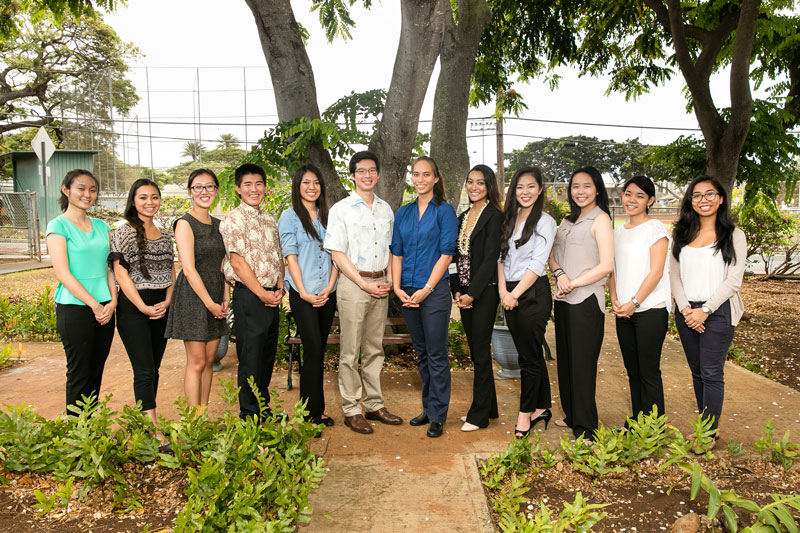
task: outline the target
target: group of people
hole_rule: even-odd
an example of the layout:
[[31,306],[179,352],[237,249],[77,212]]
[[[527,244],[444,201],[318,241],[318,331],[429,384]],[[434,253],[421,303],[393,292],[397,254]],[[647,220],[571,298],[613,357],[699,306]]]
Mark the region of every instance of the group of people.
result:
[[520,357],[521,387],[515,437],[524,438],[540,420],[546,429],[552,418],[550,381],[542,350],[547,321],[554,316],[559,390],[564,417],[553,422],[589,439],[598,425],[595,389],[597,362],[603,339],[607,283],[621,351],[628,372],[633,416],[653,409],[665,412],[659,361],[673,299],[675,319],[692,375],[698,411],[713,418],[716,430],[722,409],[724,360],[743,307],[739,294],[747,251],[743,233],[732,224],[726,191],[713,177],[703,176],[689,184],[670,238],[666,227],[647,213],[655,200],[654,182],[643,176],[632,177],[623,187],[623,204],[629,220],[613,230],[608,195],[600,173],[593,166],[577,169],[566,188],[570,211],[559,225],[545,210],[544,176],[537,167],[523,167],[514,172],[503,204],[494,172],[483,164],[470,169],[465,184],[470,206],[459,216],[446,200],[443,179],[433,158],[422,156],[411,162],[411,182],[417,196],[395,212],[373,192],[381,174],[377,155],[363,150],[350,159],[349,172],[355,191],[328,209],[323,178],[315,165],[302,165],[291,178],[291,206],[277,220],[260,206],[266,194],[266,174],[257,164],[242,164],[233,174],[240,205],[218,220],[209,214],[220,184],[211,169],[193,170],[187,184],[193,206],[173,226],[182,271],[175,276],[172,233],[153,222],[162,198],[156,183],[140,178],[130,188],[122,225],[115,230],[86,214],[97,198],[99,184],[89,170],[73,170],[65,176],[61,189],[62,214],[47,225],[47,242],[59,285],[55,295],[57,324],[67,358],[67,406],[98,392],[116,324],[134,371],[134,396],[155,423],[159,369],[168,338],[183,339],[186,352],[185,393],[190,405],[207,407],[212,381],[212,365],[231,305],[235,319],[240,417],[270,417],[269,390],[278,339],[279,307],[286,293],[304,346],[299,390],[311,422],[322,428],[335,422],[325,411],[323,368],[326,341],[337,308],[340,325],[339,388],[345,425],[358,434],[373,433],[369,420],[398,426],[403,420],[385,407],[380,378],[384,357],[382,345],[390,290],[397,296],[413,342],[422,384],[422,411],[408,423],[426,427],[428,437],[440,437],[448,415],[451,387],[447,332],[453,304],[458,307],[474,365],[473,400],[463,420],[462,431],[483,429],[499,415],[491,359],[491,333],[500,306]]

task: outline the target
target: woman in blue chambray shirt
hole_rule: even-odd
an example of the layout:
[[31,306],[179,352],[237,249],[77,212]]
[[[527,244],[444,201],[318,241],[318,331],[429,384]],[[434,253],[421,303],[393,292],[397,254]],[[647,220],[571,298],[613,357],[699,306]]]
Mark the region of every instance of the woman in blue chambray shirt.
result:
[[307,400],[308,420],[315,424],[333,425],[333,419],[324,414],[323,370],[324,352],[327,338],[336,309],[335,289],[339,272],[332,263],[330,253],[323,249],[328,213],[324,182],[318,168],[310,164],[301,167],[293,174],[291,191],[292,207],[283,212],[278,223],[282,250],[288,264],[284,284],[289,287],[289,301],[303,346],[303,362],[300,379],[300,398]]
[[422,395],[423,411],[409,422],[416,427],[428,423],[428,437],[440,437],[449,407],[451,381],[447,342],[451,303],[448,280],[448,268],[456,249],[458,222],[454,208],[446,202],[443,182],[434,159],[423,156],[412,162],[412,183],[418,194],[417,199],[401,207],[395,215],[393,236],[390,248],[392,255],[392,274],[394,291],[403,305],[403,312],[418,358],[418,367],[422,381]]

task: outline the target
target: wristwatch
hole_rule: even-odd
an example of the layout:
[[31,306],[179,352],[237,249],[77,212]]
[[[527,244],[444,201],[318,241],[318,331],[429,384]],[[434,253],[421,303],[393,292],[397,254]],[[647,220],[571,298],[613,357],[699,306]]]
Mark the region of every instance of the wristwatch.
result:
[[639,309],[641,304],[640,303],[634,296],[633,298],[632,296],[631,301],[635,306],[636,309]]
[[701,308],[702,311],[707,314],[711,314],[711,311],[709,307],[705,304],[703,304]]

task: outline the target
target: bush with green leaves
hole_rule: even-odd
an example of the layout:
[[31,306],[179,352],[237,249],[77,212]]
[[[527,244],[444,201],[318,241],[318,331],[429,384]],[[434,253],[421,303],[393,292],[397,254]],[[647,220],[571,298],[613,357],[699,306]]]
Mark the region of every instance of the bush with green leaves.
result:
[[[232,530],[243,531],[293,531],[298,521],[307,521],[309,513],[308,494],[324,476],[323,461],[308,450],[307,442],[321,430],[303,419],[307,412],[301,403],[297,404],[291,418],[279,410],[281,401],[275,396],[275,414],[259,424],[255,416],[243,421],[229,408],[221,419],[212,419],[180,400],[178,420],[162,420],[157,427],[137,408],[126,407],[120,412],[110,409],[109,396],[99,402],[90,397],[72,408],[72,415],[49,420],[41,417],[29,406],[14,406],[0,412],[0,484],[4,481],[3,473],[30,471],[52,474],[62,485],[51,494],[36,493],[38,513],[65,507],[73,496],[80,499],[95,487],[102,485],[115,491],[114,508],[128,512],[141,506],[125,465],[132,463],[155,464],[163,468],[186,470],[189,481],[185,491],[188,502],[176,518],[175,532]],[[223,398],[229,407],[235,406],[238,390],[231,381],[222,380]],[[159,453],[158,430],[169,436],[175,454]],[[262,413],[267,408],[262,397],[258,395]]]
[[748,248],[747,253],[748,258],[755,256],[759,257],[764,264],[766,278],[778,274],[791,273],[780,270],[786,264],[776,262],[777,257],[791,255],[792,248],[797,248],[797,242],[800,235],[800,219],[794,215],[790,215],[780,212],[775,206],[774,200],[761,196],[747,209],[739,207],[734,209],[733,214],[736,218],[738,227],[745,233]]
[[0,329],[2,337],[8,339],[40,341],[55,340],[59,338],[56,326],[55,305],[52,290],[49,285],[36,295],[30,298],[24,296],[12,299],[5,296],[0,296]]

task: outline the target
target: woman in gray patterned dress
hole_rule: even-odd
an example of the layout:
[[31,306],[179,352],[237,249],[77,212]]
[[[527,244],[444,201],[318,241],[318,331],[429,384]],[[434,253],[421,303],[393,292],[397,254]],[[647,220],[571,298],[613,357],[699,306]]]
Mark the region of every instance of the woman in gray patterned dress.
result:
[[204,410],[208,403],[213,373],[213,360],[219,344],[220,337],[227,334],[226,316],[228,312],[230,293],[224,279],[221,268],[225,250],[219,227],[219,221],[211,216],[209,210],[216,197],[219,184],[215,173],[208,169],[196,169],[190,174],[188,188],[193,204],[192,208],[175,223],[175,237],[182,269],[176,281],[172,307],[168,319],[166,334],[168,338],[183,339],[186,351],[187,359],[184,381],[185,393],[190,405],[198,405]]

